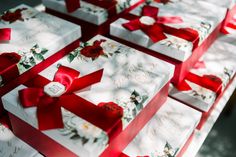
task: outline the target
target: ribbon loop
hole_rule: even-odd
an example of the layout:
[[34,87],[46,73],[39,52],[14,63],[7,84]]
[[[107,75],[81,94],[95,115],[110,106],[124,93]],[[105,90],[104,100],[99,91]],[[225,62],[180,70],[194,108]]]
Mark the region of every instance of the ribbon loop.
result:
[[40,99],[44,94],[44,93],[43,89],[37,88],[28,88],[26,89],[20,90],[19,92],[19,96],[22,106],[26,108],[36,106],[40,100]]
[[0,31],[0,41],[9,41],[11,38],[11,28],[1,28]]
[[77,71],[68,67],[62,66],[61,65],[58,69],[58,70],[55,75],[53,80],[54,82],[58,82],[62,84],[66,87],[66,91],[70,88],[71,88],[72,85],[75,79],[77,79],[80,74],[81,73]]

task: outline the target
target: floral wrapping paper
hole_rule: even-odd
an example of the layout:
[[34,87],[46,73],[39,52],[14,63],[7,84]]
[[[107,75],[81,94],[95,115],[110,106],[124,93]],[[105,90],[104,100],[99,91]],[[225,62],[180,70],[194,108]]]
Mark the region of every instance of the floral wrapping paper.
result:
[[38,153],[38,152],[28,145],[16,137],[10,130],[0,123],[0,156],[3,157],[26,157],[24,156],[31,157],[44,157]]
[[[235,6],[236,2],[235,0],[204,0],[204,2],[212,3],[212,4],[222,7],[230,9],[234,8],[232,7]],[[189,0],[171,0],[167,3],[185,2],[189,2]],[[203,2],[203,0],[194,0],[191,2]]]
[[[123,27],[122,24],[129,21],[123,18],[121,18],[111,24],[110,29],[110,34],[119,38],[126,40],[144,47],[146,47],[157,52],[178,60],[181,61],[185,61],[191,56],[193,48],[193,43],[183,39],[174,36],[166,33],[167,38],[158,42],[154,43],[151,40],[147,35],[140,30],[135,31],[131,32]],[[212,32],[219,24],[223,20],[225,13],[225,9],[219,7],[219,16],[215,16],[215,11],[209,10],[205,12],[206,16],[199,16],[201,9],[192,11],[186,11],[189,6],[185,5],[180,6],[170,5],[165,5],[156,2],[148,3],[151,6],[158,7],[159,11],[158,16],[178,16],[182,18],[183,22],[175,24],[164,24],[176,28],[187,28],[185,27],[191,28],[195,30],[199,33],[199,38],[200,40],[198,44],[200,45]],[[144,4],[143,4],[133,10],[129,13],[140,16],[141,11]]]
[[41,13],[34,9],[24,4],[18,6],[3,13],[0,17],[0,28],[11,28],[11,41],[4,43],[0,43],[0,53],[7,52],[14,52],[18,53],[21,57],[21,59],[17,65],[20,74],[24,73],[36,65],[54,54],[77,39],[81,37],[81,32],[80,27],[71,23],[65,21],[56,17],[43,13]]
[[[96,25],[100,25],[107,21],[108,19],[108,11],[105,9],[89,3],[81,0],[80,3],[81,3],[81,7],[72,13],[68,13],[65,4],[65,0],[42,0],[43,3],[47,8],[55,10],[61,12],[61,13],[69,15]],[[135,4],[141,0],[117,0],[117,2],[116,9],[117,13],[121,13],[121,12]]]
[[[186,0],[176,0],[176,3],[175,0],[165,3],[161,4],[167,7],[175,7],[182,11],[186,12],[186,13],[198,16],[200,16],[206,19],[210,19],[218,23],[222,22],[224,19],[225,18],[227,9],[224,7],[211,3],[207,2],[209,1],[197,0],[192,1]],[[190,8],[192,9],[189,9]]]
[[[197,64],[195,68],[191,70],[191,72],[198,75],[198,76],[209,75],[214,75],[218,77],[222,80],[223,86],[223,91],[225,88],[232,79],[234,77],[236,69],[236,51],[235,53],[236,46],[232,44],[236,39],[235,37],[232,37],[222,36],[215,42],[207,52],[200,60]],[[191,86],[192,90],[186,91],[179,91],[175,88],[173,87],[170,92],[169,94],[173,97],[206,112],[209,110],[214,103],[216,98],[217,98],[217,94],[216,93],[212,91],[202,87],[192,82],[188,81],[186,82]]]
[[[118,43],[102,36],[98,35],[93,38],[88,42],[82,43],[80,47],[48,68],[39,74],[51,80],[56,72],[58,65],[68,66],[77,70],[79,70],[82,76],[102,68],[104,69],[102,81],[94,85],[89,89],[81,91],[75,94],[95,104],[102,102],[114,102],[123,108],[124,114],[122,120],[124,130],[129,124],[170,79],[172,78],[174,69],[172,65],[160,60]],[[42,132],[79,156],[97,156],[108,146],[108,137],[105,132],[88,122],[68,111],[62,108],[63,113],[64,129],[56,129]],[[22,85],[3,97],[3,103],[6,109],[21,119],[35,127],[37,126],[37,122],[35,108],[23,109],[17,100],[18,96],[17,90],[24,88],[26,88]],[[93,47],[94,41],[102,41],[101,45],[95,50],[104,50],[90,54],[87,50]]]
[[201,113],[200,112],[189,107],[173,99],[168,98],[165,104],[161,108],[154,116],[139,133],[134,139],[126,148],[123,152],[127,155],[131,157],[139,156],[160,157],[175,157],[184,145],[189,138],[192,133],[199,122],[201,117]]

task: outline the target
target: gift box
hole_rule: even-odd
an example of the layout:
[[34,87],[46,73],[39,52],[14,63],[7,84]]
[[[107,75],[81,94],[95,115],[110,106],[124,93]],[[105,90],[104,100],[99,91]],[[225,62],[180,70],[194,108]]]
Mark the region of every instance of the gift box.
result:
[[236,38],[231,37],[223,36],[216,41],[199,62],[195,66],[186,77],[184,81],[170,90],[169,95],[174,98],[179,100],[203,112],[208,116],[214,107],[218,100],[227,88],[233,79],[235,75],[236,68],[236,64],[235,59],[236,61],[235,45],[225,42],[231,40],[231,42],[236,41]]
[[[219,16],[215,16],[213,11],[205,16],[198,16],[188,11],[186,12],[173,6],[166,6],[160,3],[153,2],[147,5],[141,5],[133,10],[129,13],[111,24],[110,29],[110,33],[115,39],[145,52],[175,65],[175,73],[172,82],[176,84],[180,83],[191,68],[214,41],[219,33],[219,29],[225,13],[225,9],[216,6],[213,10],[217,9]],[[201,13],[201,10],[197,11]]]
[[85,41],[91,38],[95,35],[99,33],[100,34],[105,34],[109,32],[109,26],[110,22],[116,20],[120,13],[126,12],[140,3],[144,2],[144,0],[113,0],[109,1],[105,0],[100,1],[94,0],[58,0],[44,0],[42,1],[46,8],[46,12],[47,12],[65,19],[81,25],[82,27],[82,39]]
[[0,15],[0,62],[2,63],[0,67],[0,96],[1,96],[11,90],[22,82],[32,77],[40,71],[74,49],[79,45],[79,39],[81,35],[81,31],[80,26],[71,23],[50,15],[43,13],[41,13],[34,9],[26,5],[20,5],[15,8],[9,10]]
[[224,22],[223,22],[221,30],[222,33],[228,34],[229,32],[227,28],[227,27],[231,27],[232,26],[231,21],[233,17],[236,13],[236,1],[234,0],[223,0],[225,1],[219,0],[205,0],[204,2],[202,0],[196,0],[192,1],[184,0],[171,0],[173,1],[164,2],[164,3],[169,5],[170,4],[174,4],[172,3],[176,4],[177,2],[180,3],[194,3],[194,4],[199,2],[202,3],[202,2],[204,3],[205,2],[214,4],[215,5],[226,8],[227,10],[227,11]]
[[[106,156],[118,156],[122,150],[157,111],[166,100],[168,92],[168,83],[173,75],[174,66],[158,59],[99,35],[86,42],[81,44],[81,46],[54,64],[43,71],[35,78],[25,84],[18,87],[4,96],[3,101],[5,109],[10,112],[11,121],[13,128],[15,134],[41,152],[47,156]],[[50,102],[54,104],[59,103],[56,108],[43,108]],[[47,95],[48,99],[37,98],[41,92]],[[36,104],[39,99],[43,101],[39,103],[41,107],[32,107],[32,103]],[[31,134],[34,138],[27,136]],[[78,77],[80,71],[81,77]],[[56,118],[51,121],[52,117]],[[56,120],[57,124],[53,124]],[[54,111],[49,113],[50,110]]]
[[123,156],[128,156],[133,157],[137,156],[154,157],[163,157],[172,156],[170,157],[180,156],[181,151],[188,142],[191,142],[191,135],[199,122],[201,117],[201,112],[195,110],[173,99],[168,98],[166,102],[150,121],[146,125],[139,133],[129,145],[125,148]]
[[1,117],[0,120],[0,156],[5,157],[9,156],[10,157],[21,157],[25,156],[32,157],[44,157],[41,155],[34,149],[22,141],[14,135],[10,129],[8,129],[8,124],[6,119],[8,119],[5,117]]

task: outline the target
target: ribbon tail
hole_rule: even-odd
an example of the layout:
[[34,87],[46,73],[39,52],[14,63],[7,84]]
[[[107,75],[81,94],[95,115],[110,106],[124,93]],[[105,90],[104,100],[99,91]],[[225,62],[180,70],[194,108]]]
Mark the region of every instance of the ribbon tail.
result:
[[2,28],[4,29],[0,29],[0,41],[9,41],[11,38],[11,28]]
[[92,124],[100,128],[104,131],[105,131],[111,140],[113,138],[121,132],[122,128],[122,124],[121,117],[117,116],[117,115],[110,112],[110,110],[107,110],[92,103],[76,95],[72,94],[70,95],[66,95],[61,97],[59,102],[61,106],[62,106],[67,110],[72,112],[85,120],[89,121]]
[[149,36],[152,41],[153,42],[155,43],[162,40],[166,39],[168,37],[164,34],[162,26],[156,23],[154,25],[150,26],[146,26],[146,25],[142,27],[142,31]]
[[102,69],[100,70],[99,70],[84,76],[79,78],[75,79],[70,87],[67,91],[67,93],[71,93],[85,88],[92,85],[97,83],[101,81],[103,73],[103,69]]
[[198,46],[199,40],[199,35],[197,31],[190,28],[181,28],[179,29],[175,28],[165,25],[163,25],[164,32],[172,35],[183,39],[193,43],[193,49],[194,49]]
[[236,31],[236,24],[231,22],[227,24],[226,27],[228,27],[232,29],[235,29]]
[[80,9],[80,0],[65,0],[67,11],[70,13],[76,11],[79,7]]
[[54,99],[56,98],[47,97],[42,98],[38,104],[39,104],[37,110],[38,126],[39,130],[45,130],[56,129],[63,128],[64,126],[62,117],[61,106],[57,102],[59,101]]
[[40,99],[40,97],[44,95],[44,93],[42,89],[38,88],[25,88],[27,89],[20,90],[19,93],[20,102],[22,105],[22,106],[26,108],[36,106]]
[[176,86],[177,90],[182,91],[187,91],[192,90],[192,89],[188,83],[187,84],[186,80],[183,81]]
[[138,19],[132,20],[126,23],[122,24],[122,26],[130,31],[134,31],[140,29],[140,24],[139,17]]

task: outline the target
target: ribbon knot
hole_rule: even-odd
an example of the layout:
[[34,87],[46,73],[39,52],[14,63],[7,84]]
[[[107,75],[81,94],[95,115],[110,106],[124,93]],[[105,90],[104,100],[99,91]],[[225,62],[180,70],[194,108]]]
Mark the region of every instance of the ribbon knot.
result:
[[179,29],[175,28],[165,25],[166,24],[171,24],[182,23],[183,21],[181,17],[177,16],[173,16],[167,17],[168,16],[160,17],[158,16],[159,10],[159,8],[147,5],[145,5],[142,9],[141,16],[130,20],[129,22],[123,24],[122,26],[130,31],[142,30],[143,32],[149,36],[151,40],[155,43],[162,40],[167,38],[168,37],[164,34],[170,34],[177,37],[184,39],[188,41],[193,42],[194,45],[194,49],[198,44],[199,38],[199,36],[198,32],[190,28],[181,28]]

